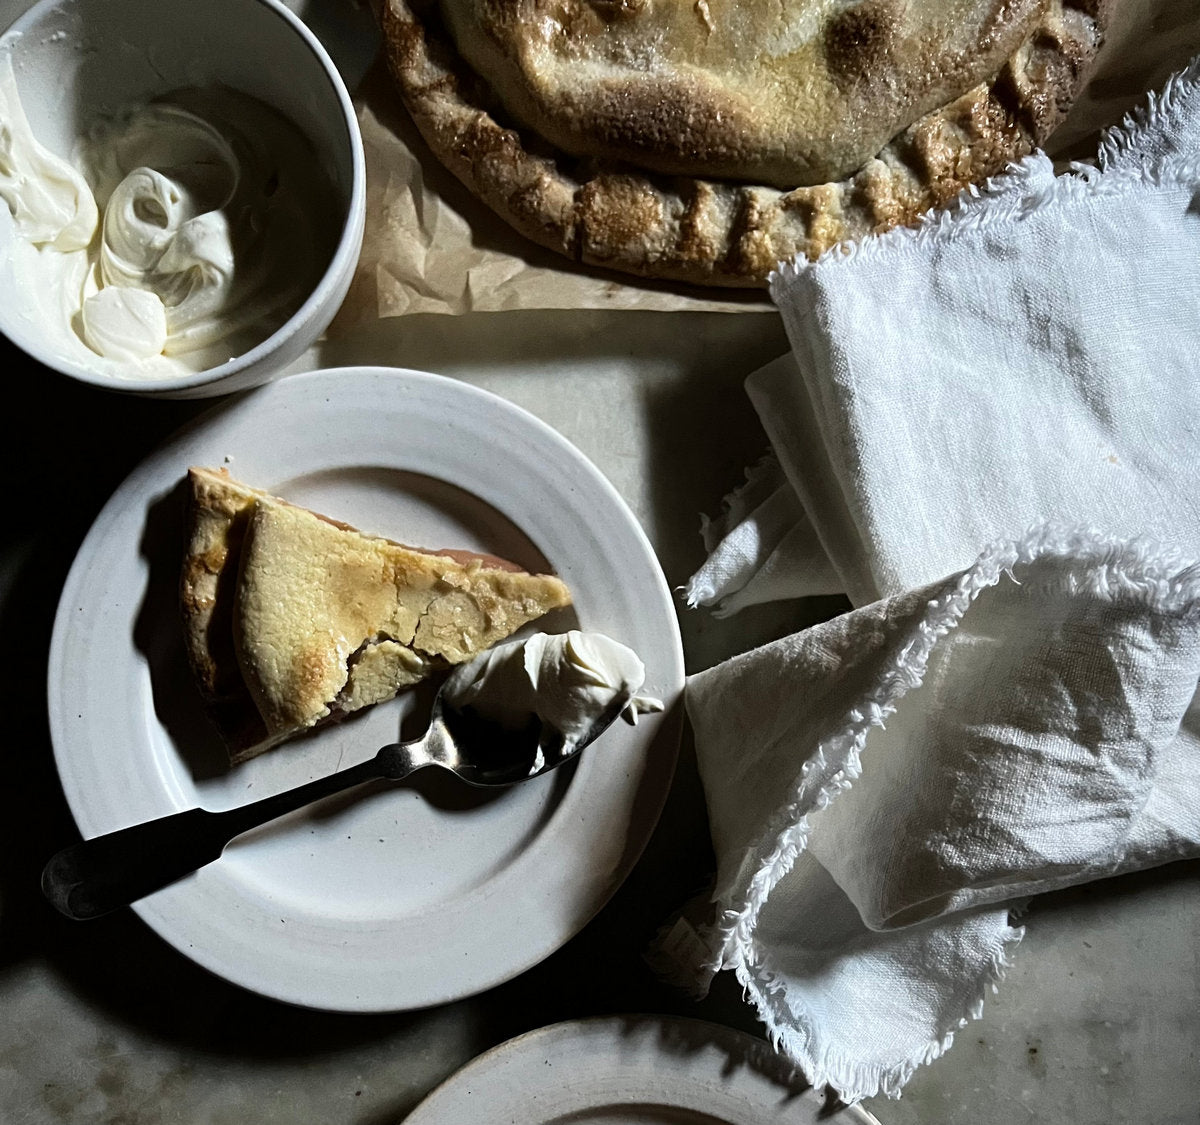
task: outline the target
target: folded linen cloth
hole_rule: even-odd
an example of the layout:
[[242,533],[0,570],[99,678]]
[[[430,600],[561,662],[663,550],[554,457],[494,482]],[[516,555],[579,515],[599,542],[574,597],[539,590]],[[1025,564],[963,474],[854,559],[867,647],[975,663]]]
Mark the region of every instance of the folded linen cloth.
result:
[[1149,541],[1119,541],[1089,530],[1042,527],[1021,540],[992,546],[970,567],[947,579],[871,604],[690,677],[687,696],[718,862],[715,924],[705,936],[710,955],[702,971],[734,970],[778,1047],[817,1085],[830,1084],[849,1102],[881,1092],[896,1097],[917,1066],[939,1056],[981,1004],[1023,931],[1010,923],[1010,910],[1035,893],[1200,854],[1200,564]]
[[1047,159],[1034,155],[945,215],[779,271],[772,284],[793,351],[746,383],[773,447],[703,534],[712,554],[688,586],[689,601],[731,612],[757,601],[842,590],[859,609],[690,677],[686,694],[718,862],[714,924],[700,935],[699,975],[733,969],[778,1046],[818,1084],[829,1083],[847,1100],[899,1092],[917,1066],[939,1056],[981,1004],[1023,931],[1010,918],[1031,894],[1200,853],[1200,703],[1200,456],[1196,453],[1200,410],[1200,60],[1103,142],[1098,165],[1056,177]]
[[777,271],[770,290],[781,312],[793,351],[750,377],[746,386],[771,442],[772,458],[732,500],[729,513],[704,528],[710,558],[687,585],[688,602],[729,611],[773,597],[843,592],[858,606],[967,566],[982,545],[1046,519],[1093,523],[1119,535],[1149,534],[1199,550],[1200,388],[1195,357],[1200,355],[1200,205],[1200,65],[1197,59],[1135,118],[1105,135],[1097,164],[1056,177],[1049,158],[1037,154],[916,229],[902,229]]

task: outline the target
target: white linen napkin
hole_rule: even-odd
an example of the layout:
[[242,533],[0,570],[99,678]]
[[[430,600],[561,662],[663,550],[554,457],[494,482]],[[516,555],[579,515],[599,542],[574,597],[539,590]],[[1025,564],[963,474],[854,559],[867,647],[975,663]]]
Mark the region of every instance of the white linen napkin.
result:
[[869,605],[690,677],[686,694],[718,862],[715,925],[705,936],[710,953],[705,972],[733,969],[777,1046],[817,1085],[831,1084],[847,1102],[880,1093],[896,1097],[917,1066],[938,1057],[981,1004],[1023,931],[1010,922],[1010,911],[1034,893],[1200,854],[1200,698],[1200,565],[1148,541],[1121,542],[1092,531],[1043,528],[1020,540],[989,547],[971,567],[948,579]]
[[784,265],[773,278],[772,296],[780,308],[793,352],[751,376],[746,386],[771,442],[772,458],[733,499],[725,517],[704,528],[710,558],[687,585],[688,603],[730,611],[767,598],[843,591],[859,606],[965,567],[984,544],[1048,519],[1093,523],[1117,535],[1149,534],[1200,550],[1197,421],[1200,417],[1200,286],[1196,281],[1200,250],[1200,65],[1199,60],[1175,78],[1138,118],[1105,136],[1095,167],[1056,177],[1048,157],[1033,155],[947,212],[811,262]]
[[842,590],[859,609],[690,677],[686,693],[718,862],[714,925],[704,935],[701,974],[733,969],[777,1044],[817,1084],[830,1083],[846,1100],[899,1092],[917,1066],[940,1055],[981,1004],[1022,932],[1009,917],[1030,894],[1200,853],[1200,703],[1200,456],[1200,60],[1103,142],[1098,165],[1060,175],[1038,154],[915,231],[894,231],[812,263],[783,266],[772,282],[793,351],[746,382],[772,446],[704,535],[711,557],[688,585],[688,601],[729,613],[753,602]]

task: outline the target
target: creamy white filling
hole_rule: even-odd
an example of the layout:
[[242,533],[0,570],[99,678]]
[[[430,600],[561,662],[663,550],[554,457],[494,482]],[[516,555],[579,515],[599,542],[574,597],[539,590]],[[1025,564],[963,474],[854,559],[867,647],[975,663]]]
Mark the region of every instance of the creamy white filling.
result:
[[38,336],[66,359],[97,370],[149,376],[204,370],[233,358],[271,335],[301,304],[330,259],[337,233],[327,219],[336,212],[333,190],[305,137],[289,122],[260,102],[228,89],[185,90],[94,123],[70,163],[44,148],[32,133],[18,94],[10,56],[0,58],[0,193],[14,219],[0,268],[21,290],[17,312]]
[[561,634],[537,633],[529,638],[498,645],[456,669],[444,688],[447,705],[459,709],[470,707],[481,716],[511,728],[523,728],[533,715],[563,735],[565,752],[570,754],[578,741],[619,698],[627,700],[621,712],[628,721],[635,722],[640,713],[663,710],[662,701],[638,693],[645,679],[645,667],[634,651],[601,633],[574,631]]

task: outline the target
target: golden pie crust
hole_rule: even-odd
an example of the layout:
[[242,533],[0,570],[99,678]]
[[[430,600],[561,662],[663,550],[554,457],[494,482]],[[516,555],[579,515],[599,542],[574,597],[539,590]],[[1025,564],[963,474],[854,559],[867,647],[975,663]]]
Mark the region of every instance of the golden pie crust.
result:
[[815,256],[840,242],[908,223],[1041,145],[1069,109],[1101,45],[1110,0],[809,0],[791,5],[748,0],[383,0],[381,18],[389,67],[413,119],[436,155],[481,199],[526,236],[577,261],[649,277],[721,286],[762,286],[779,261]]
[[189,533],[181,575],[180,598],[187,651],[200,692],[234,762],[239,762],[311,727],[390,698],[440,668],[463,662],[553,609],[570,604],[568,588],[553,575],[535,575],[496,557],[460,551],[424,551],[363,533],[233,480],[224,470],[190,469]]

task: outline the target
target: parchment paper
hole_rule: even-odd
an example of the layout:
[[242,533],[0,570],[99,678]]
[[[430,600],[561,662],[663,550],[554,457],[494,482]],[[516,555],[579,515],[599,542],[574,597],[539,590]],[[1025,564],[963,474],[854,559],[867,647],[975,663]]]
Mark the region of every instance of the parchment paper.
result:
[[[366,233],[358,270],[334,331],[379,318],[421,313],[584,308],[745,312],[775,310],[765,293],[693,288],[646,282],[615,273],[581,267],[524,239],[472,195],[436,159],[413,126],[379,58],[355,94],[368,169]],[[1098,130],[1117,122],[1200,51],[1200,3],[1195,0],[1116,0],[1114,18],[1093,79],[1047,147],[1055,158],[1086,160],[1095,153]]]

